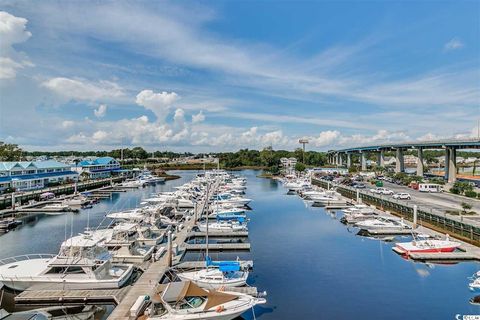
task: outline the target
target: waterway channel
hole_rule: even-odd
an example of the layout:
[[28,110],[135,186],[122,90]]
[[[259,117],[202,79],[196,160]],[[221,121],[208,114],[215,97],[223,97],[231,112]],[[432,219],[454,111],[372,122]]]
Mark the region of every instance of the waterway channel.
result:
[[[313,208],[294,195],[287,195],[285,189],[275,181],[256,177],[260,171],[239,171],[248,178],[247,197],[252,198],[249,227],[250,234],[251,252],[240,252],[213,254],[213,258],[237,258],[254,260],[254,269],[248,283],[268,292],[268,303],[255,309],[256,319],[455,319],[455,315],[480,314],[480,308],[468,302],[475,295],[468,290],[468,277],[480,269],[480,265],[474,261],[450,265],[416,263],[406,260],[391,251],[392,243],[357,236],[355,229],[349,229],[339,222],[340,214],[327,213],[323,208]],[[88,225],[95,227],[103,221],[106,212],[136,207],[143,198],[157,191],[166,191],[191,180],[197,172],[191,171],[176,172],[183,178],[158,185],[114,195],[112,199],[105,199],[91,209],[75,214],[40,217],[23,226],[0,237],[0,258],[29,253],[57,253],[60,244],[65,238],[82,231]],[[186,254],[186,259],[195,260],[203,258],[201,253]],[[244,319],[253,319],[252,313],[245,313]]]

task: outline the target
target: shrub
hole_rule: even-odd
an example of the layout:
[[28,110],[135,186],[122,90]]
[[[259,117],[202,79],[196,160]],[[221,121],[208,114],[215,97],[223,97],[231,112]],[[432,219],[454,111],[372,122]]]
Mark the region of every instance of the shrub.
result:
[[460,194],[460,190],[454,186],[455,187],[450,188],[450,192],[454,194]]
[[475,191],[469,190],[467,191],[465,191],[465,196],[472,198],[476,198],[477,197],[477,193]]

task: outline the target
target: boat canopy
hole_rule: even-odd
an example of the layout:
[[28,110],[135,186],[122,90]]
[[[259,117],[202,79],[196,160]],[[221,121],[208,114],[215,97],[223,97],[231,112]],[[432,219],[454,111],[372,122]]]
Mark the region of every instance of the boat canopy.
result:
[[220,271],[224,272],[231,271],[239,271],[240,269],[240,263],[237,261],[212,261],[212,259],[208,256],[207,255],[206,262],[206,266],[218,266]]

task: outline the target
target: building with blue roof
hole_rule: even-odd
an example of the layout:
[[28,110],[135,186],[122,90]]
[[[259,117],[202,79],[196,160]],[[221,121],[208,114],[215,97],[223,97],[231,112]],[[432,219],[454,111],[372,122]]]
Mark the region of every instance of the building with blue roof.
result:
[[88,174],[88,179],[94,179],[107,178],[122,171],[119,161],[114,158],[110,157],[100,157],[93,159],[87,159],[80,162],[76,165],[75,169],[79,174],[84,175]]
[[72,170],[69,165],[53,160],[49,160],[45,161],[29,161],[7,162],[0,162],[0,193],[8,189],[13,189],[17,191],[24,191],[44,188],[50,185],[64,182],[75,181],[78,179],[78,173]]

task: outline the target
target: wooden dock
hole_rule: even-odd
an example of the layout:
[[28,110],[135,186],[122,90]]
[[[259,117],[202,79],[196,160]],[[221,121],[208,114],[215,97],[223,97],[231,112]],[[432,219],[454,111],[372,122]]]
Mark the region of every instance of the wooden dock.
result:
[[[127,319],[129,318],[129,313],[131,308],[139,296],[146,294],[152,296],[154,295],[157,286],[169,267],[169,254],[167,253],[158,261],[151,264],[137,281],[137,282],[133,284],[125,296],[113,311],[108,318],[108,320]],[[189,232],[195,223],[195,219],[189,219],[185,224],[183,229],[177,233],[174,242],[179,246],[179,251],[184,252],[185,250],[185,241]],[[217,186],[214,186],[208,195],[206,195],[201,203],[197,207],[197,214],[202,212],[206,204],[205,200],[210,198]]]
[[42,305],[75,304],[114,304],[118,305],[130,288],[131,287],[120,288],[122,289],[100,290],[58,290],[40,289],[34,287],[21,293],[14,298],[16,304],[23,305]]
[[[214,244],[209,244],[208,246],[209,250],[215,251],[216,250],[250,250],[251,245],[249,244],[251,243],[218,243]],[[206,250],[206,244],[186,244],[185,247],[186,249],[191,251]]]

